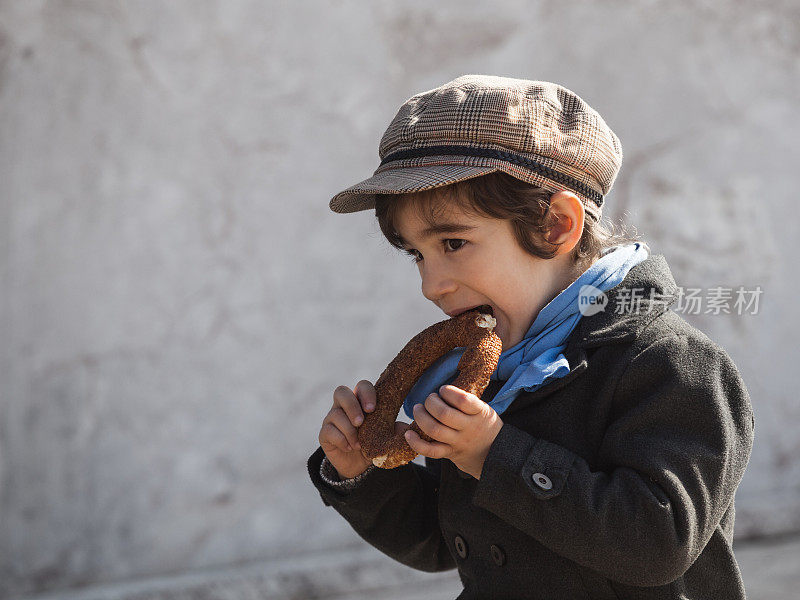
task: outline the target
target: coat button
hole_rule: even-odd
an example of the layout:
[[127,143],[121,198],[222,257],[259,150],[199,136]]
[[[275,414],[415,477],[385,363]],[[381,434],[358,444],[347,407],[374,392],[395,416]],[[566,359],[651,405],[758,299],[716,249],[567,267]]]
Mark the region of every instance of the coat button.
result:
[[468,554],[468,550],[467,545],[465,541],[461,536],[457,535],[454,540],[456,550],[458,554],[462,559],[466,558]]
[[494,562],[499,566],[505,565],[506,559],[505,554],[501,548],[496,545],[492,544],[490,547],[491,556]]
[[545,490],[550,490],[553,486],[551,480],[545,475],[541,473],[535,473],[531,476],[536,485]]

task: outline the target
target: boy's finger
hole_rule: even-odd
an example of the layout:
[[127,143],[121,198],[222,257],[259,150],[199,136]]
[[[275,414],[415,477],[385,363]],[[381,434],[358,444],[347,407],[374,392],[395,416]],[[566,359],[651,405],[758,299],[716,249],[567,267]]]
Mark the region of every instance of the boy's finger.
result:
[[344,435],[349,446],[353,448],[359,448],[360,446],[357,435],[357,430],[350,422],[347,416],[343,411],[339,410],[332,412],[330,422],[334,424],[338,431],[339,431]]
[[447,445],[436,442],[428,442],[419,437],[414,431],[409,429],[404,435],[406,440],[411,448],[417,453],[430,458],[445,458],[448,453]]
[[334,392],[334,405],[340,407],[346,414],[353,426],[360,426],[363,421],[363,414],[360,403],[353,392],[347,386],[338,386]]
[[376,396],[375,389],[371,382],[364,380],[360,380],[355,387],[355,395],[359,398],[361,405],[365,411],[369,412],[375,409],[376,403]]
[[329,422],[323,428],[323,432],[320,437],[320,444],[324,450],[328,449],[335,448],[344,452],[350,452],[352,449],[348,442],[346,437],[334,424]]
[[446,442],[451,441],[453,437],[458,433],[455,430],[442,423],[429,413],[423,405],[418,404],[414,406],[413,413],[417,425],[424,433],[438,441]]
[[437,420],[446,426],[454,430],[463,430],[467,424],[467,418],[463,412],[446,401],[442,396],[435,394],[430,394],[424,403],[425,409]]
[[483,409],[482,404],[486,404],[481,399],[474,395],[449,384],[440,387],[439,392],[440,396],[449,404],[455,408],[466,414],[471,415],[479,414]]

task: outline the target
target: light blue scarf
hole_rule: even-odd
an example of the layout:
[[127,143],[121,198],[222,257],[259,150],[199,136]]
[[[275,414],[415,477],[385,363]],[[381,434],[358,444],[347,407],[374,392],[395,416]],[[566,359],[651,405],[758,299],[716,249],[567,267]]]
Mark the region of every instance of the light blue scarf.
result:
[[[578,304],[583,304],[586,313],[587,299],[600,297],[601,293],[619,285],[630,269],[647,258],[649,253],[646,244],[635,242],[631,244],[610,248],[577,279],[542,308],[524,338],[515,346],[502,352],[496,369],[491,376],[491,380],[505,380],[505,384],[488,404],[501,415],[522,390],[530,392],[541,386],[549,379],[562,377],[570,371],[570,365],[563,354],[567,339],[583,315]],[[457,365],[465,348],[456,348],[440,358],[424,372],[409,393],[404,402],[404,411],[409,418],[413,419],[413,405],[423,403],[430,394],[438,391],[441,386],[453,381],[458,373]]]

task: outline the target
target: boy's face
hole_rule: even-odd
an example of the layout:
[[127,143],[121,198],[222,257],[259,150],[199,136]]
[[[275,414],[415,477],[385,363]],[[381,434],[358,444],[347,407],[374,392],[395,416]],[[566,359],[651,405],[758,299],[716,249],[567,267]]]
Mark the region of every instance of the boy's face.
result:
[[[552,259],[541,259],[528,254],[518,245],[509,221],[474,215],[466,212],[450,199],[442,199],[447,204],[436,220],[437,227],[448,226],[445,231],[425,232],[429,225],[418,212],[413,202],[406,202],[396,216],[395,229],[405,242],[405,251],[415,257],[422,280],[422,294],[448,315],[453,316],[467,309],[484,304],[492,306],[497,323],[495,331],[502,341],[504,351],[510,349],[522,340],[541,309],[575,279],[569,252],[561,252]],[[463,227],[464,231],[456,231],[456,227]]]

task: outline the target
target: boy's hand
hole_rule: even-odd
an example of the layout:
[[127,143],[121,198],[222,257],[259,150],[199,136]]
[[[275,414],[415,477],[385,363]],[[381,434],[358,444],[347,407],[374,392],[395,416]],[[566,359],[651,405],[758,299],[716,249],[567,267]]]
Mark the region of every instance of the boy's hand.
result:
[[448,458],[461,470],[479,479],[489,449],[502,427],[503,423],[499,416],[491,407],[476,396],[451,385],[445,385],[439,389],[440,394],[431,394],[424,403],[414,406],[414,419],[422,431],[436,441],[428,443],[412,431],[407,431],[405,437],[412,449],[418,453],[431,458]]
[[356,429],[364,420],[364,411],[371,412],[377,403],[374,388],[369,381],[363,380],[356,383],[355,392],[345,386],[339,386],[334,390],[332,407],[324,419],[319,433],[318,440],[328,459],[342,478],[351,478],[363,472],[373,463],[363,455],[356,433]]
[[[324,419],[319,433],[318,440],[328,459],[343,479],[352,478],[362,473],[373,464],[371,460],[365,457],[357,437],[357,427],[364,422],[364,412],[372,412],[376,405],[376,395],[374,385],[365,379],[356,383],[355,392],[345,386],[339,386],[334,390],[332,407]],[[406,423],[395,422],[395,434],[404,432],[410,425]]]

